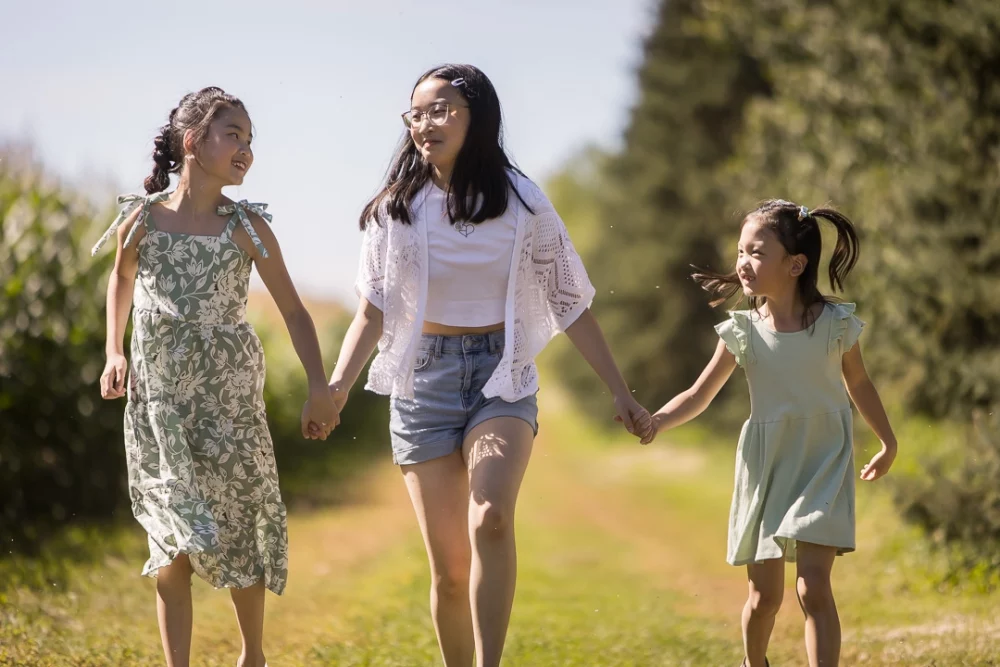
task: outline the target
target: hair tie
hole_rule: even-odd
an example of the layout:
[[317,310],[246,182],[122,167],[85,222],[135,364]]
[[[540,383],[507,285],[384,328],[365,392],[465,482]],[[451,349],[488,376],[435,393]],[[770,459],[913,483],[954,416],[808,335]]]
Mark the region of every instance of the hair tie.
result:
[[798,220],[801,221],[806,219],[810,216],[809,209],[805,206],[800,206],[798,214]]

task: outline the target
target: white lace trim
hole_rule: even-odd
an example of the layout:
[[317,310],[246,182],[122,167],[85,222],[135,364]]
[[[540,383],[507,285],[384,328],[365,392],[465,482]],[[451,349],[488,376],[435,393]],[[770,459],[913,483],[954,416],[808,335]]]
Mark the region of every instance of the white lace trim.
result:
[[[512,192],[508,204],[517,208],[518,226],[507,301],[505,349],[497,368],[483,390],[484,395],[513,402],[537,392],[538,378],[534,360],[553,337],[564,331],[591,305],[595,292],[581,259],[573,246],[563,222],[538,186],[523,176],[511,173],[512,178],[521,196],[534,212],[530,214]],[[413,397],[413,368],[422,325],[427,286],[427,250],[426,231],[419,216],[413,216],[415,224],[409,225],[392,220],[383,227],[373,222],[366,227],[355,291],[383,312],[383,331],[378,346],[379,351],[371,365],[366,389],[381,394],[405,397]],[[413,208],[421,204],[419,194]]]

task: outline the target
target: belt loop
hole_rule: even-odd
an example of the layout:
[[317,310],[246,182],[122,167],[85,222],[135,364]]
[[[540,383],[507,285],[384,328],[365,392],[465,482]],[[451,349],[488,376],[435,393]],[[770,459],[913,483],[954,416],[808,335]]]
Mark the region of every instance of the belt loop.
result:
[[443,353],[443,349],[444,337],[439,335],[435,336],[434,351],[435,358],[440,359]]
[[499,332],[493,332],[489,334],[490,345],[489,346],[491,354],[498,354],[501,350],[502,343],[502,339],[503,331]]

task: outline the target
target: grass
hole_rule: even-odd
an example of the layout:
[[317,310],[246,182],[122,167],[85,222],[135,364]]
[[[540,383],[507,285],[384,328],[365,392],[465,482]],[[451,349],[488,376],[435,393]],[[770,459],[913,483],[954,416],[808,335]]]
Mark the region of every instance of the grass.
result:
[[[519,583],[506,654],[506,664],[540,666],[738,665],[741,658],[739,615],[745,596],[745,571],[723,563],[736,434],[723,441],[693,424],[646,448],[584,425],[549,389],[542,397],[542,428],[518,507]],[[331,510],[294,513],[290,519],[291,571],[286,595],[268,598],[266,646],[271,665],[413,666],[441,664],[427,609],[428,574],[423,548],[397,471],[383,461],[356,477],[356,502]],[[858,484],[858,552],[839,559],[833,573],[844,627],[843,664],[927,666],[1000,665],[1000,632],[993,594],[936,586],[936,562],[914,530],[897,519],[885,486]],[[162,665],[153,602],[153,582],[138,576],[145,546],[138,529],[75,533],[42,561],[0,561],[0,665]],[[238,652],[238,637],[227,595],[195,581],[195,665],[233,665]],[[780,614],[769,657],[775,666],[804,664],[801,616],[791,590],[793,570],[789,568],[786,602]],[[903,428],[901,470],[910,464],[905,446],[911,433]]]

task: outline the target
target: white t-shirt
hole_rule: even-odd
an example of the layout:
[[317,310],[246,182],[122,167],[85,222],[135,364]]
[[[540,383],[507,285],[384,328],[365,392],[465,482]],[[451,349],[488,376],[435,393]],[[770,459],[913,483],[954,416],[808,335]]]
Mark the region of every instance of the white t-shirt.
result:
[[517,217],[512,205],[500,217],[477,223],[458,221],[452,224],[448,217],[446,193],[431,183],[418,215],[424,216],[428,243],[428,284],[425,315],[426,321],[448,326],[479,327],[505,322],[507,294],[517,228]]

